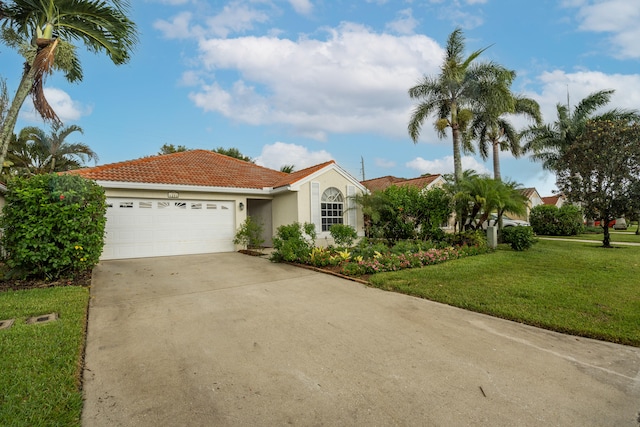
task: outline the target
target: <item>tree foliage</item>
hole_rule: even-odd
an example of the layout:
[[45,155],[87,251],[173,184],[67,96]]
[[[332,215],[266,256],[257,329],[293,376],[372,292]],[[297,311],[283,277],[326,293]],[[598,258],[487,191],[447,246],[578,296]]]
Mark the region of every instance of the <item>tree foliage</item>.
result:
[[104,190],[94,182],[75,175],[63,175],[47,174],[28,178],[18,177],[9,181],[5,198],[6,202],[0,221],[0,225],[4,231],[2,239],[3,248],[7,254],[7,264],[16,276],[33,276],[50,279],[72,276],[77,273],[89,270],[97,264],[103,248],[106,206]]
[[11,162],[11,173],[16,174],[28,175],[48,173],[70,170],[79,168],[87,161],[91,160],[98,161],[98,156],[87,144],[80,142],[70,143],[65,140],[74,132],[83,133],[82,128],[76,125],[64,126],[54,122],[50,134],[38,127],[27,127],[22,129],[18,137],[11,142],[7,156],[7,160]]
[[559,188],[567,197],[569,201],[580,205],[588,218],[600,220],[604,231],[603,246],[610,247],[610,242],[608,226],[609,222],[626,213],[631,202],[632,190],[640,179],[640,124],[621,120],[589,120],[585,125],[584,131],[577,137],[575,141],[554,164],[557,174],[557,183]]
[[492,213],[496,213],[498,217],[498,226],[500,231],[502,224],[501,218],[507,212],[519,215],[526,213],[527,197],[523,195],[521,185],[513,181],[504,181],[492,178],[486,175],[479,175],[471,170],[463,172],[463,178],[457,182],[451,176],[447,176],[447,183],[444,188],[452,197],[459,232],[463,229],[480,229],[483,223],[487,221]]
[[240,160],[249,162],[254,163],[254,160],[251,158],[242,154],[239,150],[238,148],[233,147],[229,148],[219,147],[211,151],[224,155],[235,158]]
[[430,116],[435,115],[435,128],[440,138],[445,138],[447,128],[451,129],[452,136],[455,180],[462,180],[461,150],[473,151],[472,147],[463,135],[473,117],[472,111],[484,102],[508,99],[510,92],[505,82],[512,80],[514,75],[512,71],[492,62],[478,63],[474,62],[487,48],[475,51],[465,58],[465,39],[461,29],[457,28],[450,35],[447,42],[445,57],[439,74],[435,76],[424,76],[417,85],[409,89],[409,98],[419,100],[412,113],[408,126],[408,132],[414,143],[417,143],[423,123]]
[[47,76],[56,71],[62,71],[69,82],[82,81],[82,69],[74,42],[80,42],[91,52],[101,52],[107,55],[115,65],[127,63],[137,40],[136,26],[127,16],[128,1],[123,0],[42,0],[38,1],[16,0],[8,2],[0,2],[0,24],[2,28],[0,35],[0,41],[17,50],[25,59],[21,80],[8,109],[0,131],[0,164],[3,164],[21,107],[28,96],[32,96],[35,109],[44,120],[59,122],[59,118],[46,99],[44,92],[44,84]]
[[561,158],[576,141],[584,131],[589,120],[614,120],[631,121],[640,119],[637,111],[631,110],[612,109],[598,114],[595,114],[608,104],[614,92],[613,90],[603,90],[592,93],[580,101],[572,112],[569,105],[557,104],[557,116],[555,122],[548,124],[538,124],[530,127],[523,133],[523,137],[526,142],[524,149],[531,153],[531,159],[542,163],[543,168],[552,171],[556,170],[557,164]]
[[159,153],[158,151],[158,155],[170,154],[174,153],[187,151],[189,150],[186,146],[182,145],[175,146],[174,144],[168,144],[166,143],[161,146]]

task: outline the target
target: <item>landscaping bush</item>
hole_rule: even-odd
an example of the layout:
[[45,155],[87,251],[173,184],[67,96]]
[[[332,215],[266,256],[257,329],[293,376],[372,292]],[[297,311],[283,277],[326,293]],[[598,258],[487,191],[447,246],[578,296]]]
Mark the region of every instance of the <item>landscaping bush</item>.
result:
[[582,210],[578,207],[573,205],[563,205],[560,209],[552,205],[539,205],[532,209],[530,215],[530,223],[534,233],[540,235],[567,236],[580,234],[584,230]]
[[307,223],[301,224],[295,221],[295,223],[278,227],[276,234],[273,240],[274,251],[271,256],[271,260],[276,261],[298,262],[305,263],[309,261],[312,250],[315,246],[316,234],[314,224]]
[[482,230],[471,230],[460,233],[455,233],[445,235],[445,242],[452,246],[468,246],[487,247],[487,240],[485,232]]
[[255,248],[261,248],[264,242],[264,238],[262,237],[263,229],[263,225],[256,222],[248,215],[246,219],[237,231],[234,237],[233,243],[243,245],[248,249]]
[[97,264],[103,248],[106,206],[104,190],[94,182],[75,175],[59,175],[52,174],[34,176],[29,178],[17,177],[8,182],[5,199],[6,203],[0,223],[4,231],[2,243],[7,256],[6,263],[15,277],[24,277],[31,276],[49,279],[72,276],[90,269]]
[[509,243],[514,250],[519,251],[523,251],[531,248],[537,241],[532,228],[525,226],[517,226],[515,227],[507,227],[502,230],[502,238],[504,243]]
[[352,227],[348,225],[340,224],[334,224],[328,229],[333,239],[336,246],[343,247],[351,247],[353,243],[358,236],[356,230]]

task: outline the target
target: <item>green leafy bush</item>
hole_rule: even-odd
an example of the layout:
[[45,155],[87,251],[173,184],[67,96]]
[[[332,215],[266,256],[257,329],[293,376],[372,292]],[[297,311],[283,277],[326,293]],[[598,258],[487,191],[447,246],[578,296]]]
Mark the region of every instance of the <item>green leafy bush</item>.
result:
[[273,240],[274,251],[271,256],[271,260],[276,261],[298,262],[305,263],[309,261],[311,252],[315,245],[316,236],[315,225],[308,223],[301,224],[295,221],[295,223],[278,227],[276,234]]
[[452,246],[468,246],[487,247],[487,240],[485,232],[482,230],[472,230],[459,233],[454,233],[446,235],[445,241]]
[[7,186],[6,202],[0,224],[4,231],[2,243],[7,256],[7,263],[16,277],[32,276],[52,279],[71,276],[90,269],[98,263],[104,244],[104,237],[106,205],[104,190],[94,182],[75,175],[50,175],[36,175],[29,178],[18,177],[10,181]]
[[249,249],[254,248],[261,248],[264,242],[264,238],[262,237],[263,231],[263,225],[256,222],[248,215],[246,219],[238,229],[234,237],[233,243],[236,244],[242,245]]
[[356,230],[352,227],[348,225],[342,224],[334,224],[328,229],[333,239],[336,246],[343,247],[351,247],[353,243],[358,236]]
[[522,226],[517,226],[515,227],[508,227],[502,230],[502,236],[504,243],[509,243],[514,250],[519,251],[529,250],[537,241],[534,233],[532,227]]
[[579,207],[572,205],[563,205],[560,209],[552,205],[539,205],[532,209],[530,215],[530,224],[536,234],[541,235],[564,236],[576,235],[582,233],[584,229],[582,211]]

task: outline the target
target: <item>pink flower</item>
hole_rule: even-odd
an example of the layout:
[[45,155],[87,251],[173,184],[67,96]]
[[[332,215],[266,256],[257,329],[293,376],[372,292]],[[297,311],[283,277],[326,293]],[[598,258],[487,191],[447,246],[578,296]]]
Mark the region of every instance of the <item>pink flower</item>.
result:
[[65,198],[65,197],[62,193],[60,196],[60,200],[64,200]]

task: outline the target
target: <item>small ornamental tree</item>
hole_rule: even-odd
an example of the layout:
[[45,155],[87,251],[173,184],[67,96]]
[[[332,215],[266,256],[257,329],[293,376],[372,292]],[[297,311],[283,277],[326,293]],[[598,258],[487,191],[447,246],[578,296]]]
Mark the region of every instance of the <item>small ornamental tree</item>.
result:
[[583,132],[558,160],[556,166],[558,188],[567,196],[569,201],[583,207],[586,217],[599,220],[604,231],[603,247],[611,247],[608,226],[609,222],[626,213],[632,197],[631,191],[634,182],[640,181],[640,124],[621,120],[609,120],[603,119],[588,121]]
[[10,181],[7,186],[6,202],[0,224],[4,231],[2,242],[7,258],[6,262],[16,277],[30,276],[51,279],[70,277],[90,269],[98,263],[104,244],[104,238],[106,205],[104,190],[94,182],[75,175],[60,175],[50,174],[36,176],[29,178],[16,178]]

